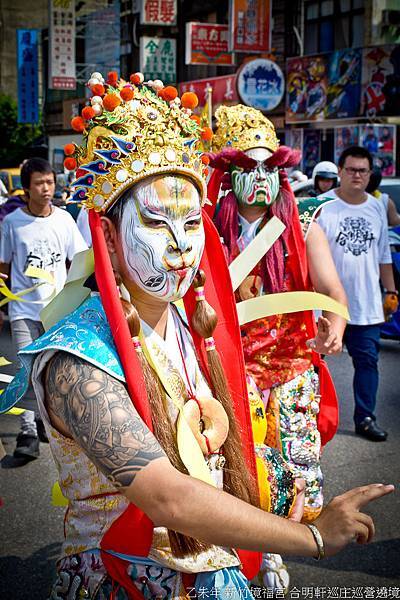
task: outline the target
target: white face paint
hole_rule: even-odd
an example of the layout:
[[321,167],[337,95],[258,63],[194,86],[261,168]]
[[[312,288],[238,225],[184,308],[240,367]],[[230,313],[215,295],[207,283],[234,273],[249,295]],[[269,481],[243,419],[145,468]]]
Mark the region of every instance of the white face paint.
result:
[[130,277],[141,289],[167,302],[174,301],[183,297],[189,288],[196,274],[204,248],[205,238],[201,217],[200,196],[194,184],[183,176],[157,176],[135,185],[132,196],[124,208],[120,226],[120,234],[124,256]]
[[276,199],[279,193],[279,188],[280,184],[278,171],[268,169],[264,161],[272,154],[268,149],[262,148],[255,148],[245,151],[247,155],[257,161],[257,164],[253,170],[249,171],[245,171],[241,168],[233,165],[231,171],[232,189],[239,203],[248,206],[264,206],[272,204]]

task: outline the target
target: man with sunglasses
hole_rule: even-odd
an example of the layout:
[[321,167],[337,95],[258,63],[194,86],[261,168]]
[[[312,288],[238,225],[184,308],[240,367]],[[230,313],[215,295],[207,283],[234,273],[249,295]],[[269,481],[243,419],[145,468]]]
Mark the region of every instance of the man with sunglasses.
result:
[[354,420],[356,433],[372,441],[385,441],[388,433],[377,425],[375,414],[376,398],[378,387],[378,364],[380,325],[384,319],[380,283],[384,289],[384,302],[391,297],[396,305],[398,293],[394,282],[391,256],[388,239],[387,218],[383,205],[365,191],[369,182],[373,164],[372,157],[369,151],[362,147],[354,146],[344,150],[339,159],[340,186],[336,189],[328,192],[319,197],[332,198],[332,202],[324,204],[317,222],[326,233],[337,270],[347,295],[351,320],[345,331],[344,340],[353,362],[354,370],[353,388],[355,403]]

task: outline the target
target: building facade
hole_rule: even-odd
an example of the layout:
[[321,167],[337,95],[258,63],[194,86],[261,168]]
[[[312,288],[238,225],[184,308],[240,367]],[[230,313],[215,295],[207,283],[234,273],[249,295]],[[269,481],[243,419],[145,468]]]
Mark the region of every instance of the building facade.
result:
[[[284,74],[285,93],[278,105],[267,113],[277,128],[281,141],[303,150],[303,169],[309,174],[317,160],[336,160],[339,152],[349,143],[362,143],[373,151],[385,176],[392,176],[399,172],[396,154],[400,108],[400,0],[271,0],[271,48],[269,53],[261,55],[276,62]],[[124,75],[146,68],[149,78],[161,78],[177,84],[194,81],[226,76],[227,101],[238,101],[235,85],[236,73],[245,62],[260,55],[250,51],[235,53],[235,65],[217,65],[212,60],[207,64],[186,64],[187,23],[215,24],[230,27],[230,0],[163,0],[75,0],[75,34],[76,84],[74,89],[49,89],[49,24],[47,2],[39,1],[30,8],[26,0],[3,0],[1,9],[0,90],[16,95],[17,86],[15,28],[27,26],[41,28],[40,85],[45,127],[49,142],[49,159],[61,169],[63,143],[71,137],[70,119],[81,111],[89,93],[84,85],[93,71],[117,70]],[[164,12],[158,20],[154,16],[161,6]],[[248,0],[247,5],[257,6],[257,0]],[[266,5],[268,0],[258,0]]]

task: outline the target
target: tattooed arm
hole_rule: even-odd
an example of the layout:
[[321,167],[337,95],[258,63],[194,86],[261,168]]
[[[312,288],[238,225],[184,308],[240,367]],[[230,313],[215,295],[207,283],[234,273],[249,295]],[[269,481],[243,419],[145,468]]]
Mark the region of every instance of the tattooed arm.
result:
[[[317,551],[312,533],[305,525],[265,512],[194,478],[183,474],[173,468],[155,439],[137,414],[123,385],[100,370],[72,355],[57,353],[50,362],[46,374],[46,399],[48,412],[53,425],[64,434],[74,438],[98,467],[121,491],[128,499],[145,512],[156,525],[167,527],[203,541],[222,546],[294,555],[315,556]],[[334,554],[356,538],[360,544],[371,540],[374,529],[372,519],[359,510],[363,505],[392,491],[394,486],[363,486],[334,499],[315,521],[324,539],[326,555]]]
[[77,357],[67,353],[58,352],[50,362],[46,374],[46,397],[48,413],[54,426],[64,434],[75,439],[93,462],[116,487],[127,487],[132,483],[138,472],[152,461],[165,456],[159,444],[137,413],[123,384],[94,366]]

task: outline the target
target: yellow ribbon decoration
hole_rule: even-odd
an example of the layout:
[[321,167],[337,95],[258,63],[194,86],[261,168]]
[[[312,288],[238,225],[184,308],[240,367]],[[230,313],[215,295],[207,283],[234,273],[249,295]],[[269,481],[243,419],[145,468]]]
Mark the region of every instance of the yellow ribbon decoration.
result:
[[11,362],[7,360],[4,356],[0,356],[0,367],[10,365],[11,363]]
[[0,307],[6,304],[11,301],[28,302],[21,297],[25,295],[36,289],[42,284],[40,283],[21,291],[17,294],[12,293],[5,283],[4,280],[0,279],[0,292],[5,298],[0,301]]
[[233,289],[234,292],[246,277],[252,270],[280,236],[286,227],[281,220],[274,215],[249,244],[236,258],[230,265],[229,268]]
[[302,291],[304,292],[289,292],[266,295],[253,298],[236,304],[240,326],[255,320],[273,315],[300,312],[308,310],[321,310],[331,312],[336,314],[347,320],[351,319],[347,307],[327,296],[321,293]]
[[43,280],[40,285],[41,285],[45,282],[53,286],[55,286],[54,276],[49,272],[44,269],[36,267],[31,265],[27,267],[27,268],[24,274],[29,277],[31,277]]
[[150,349],[147,345],[144,337],[141,331],[140,338],[142,348],[147,360],[160,379],[166,393],[178,411],[177,430],[177,442],[179,454],[190,475],[206,483],[215,487],[215,484],[208,468],[202,451],[195,437],[184,416],[181,403],[177,397],[175,391],[170,384],[163,367],[157,357]]
[[262,458],[255,453],[256,462],[257,478],[258,482],[260,501],[260,505],[261,509],[267,512],[271,512],[271,502],[270,485],[268,479],[269,474],[267,466]]
[[[47,271],[38,267],[28,266],[24,274],[28,277],[44,280],[15,294],[9,289],[4,280],[0,277],[0,293],[4,295],[4,299],[0,301],[0,307],[11,301],[25,302],[33,304],[37,304],[52,300],[56,294],[55,281],[53,275]],[[53,287],[51,294],[46,298],[38,300],[27,300],[22,297],[35,290],[46,283],[47,283]]]
[[63,495],[58,481],[53,484],[53,485],[51,493],[52,501],[52,505],[55,506],[68,506],[69,502],[67,498]]
[[5,414],[18,416],[25,412],[25,409],[16,407],[12,407],[14,408],[9,409]]

